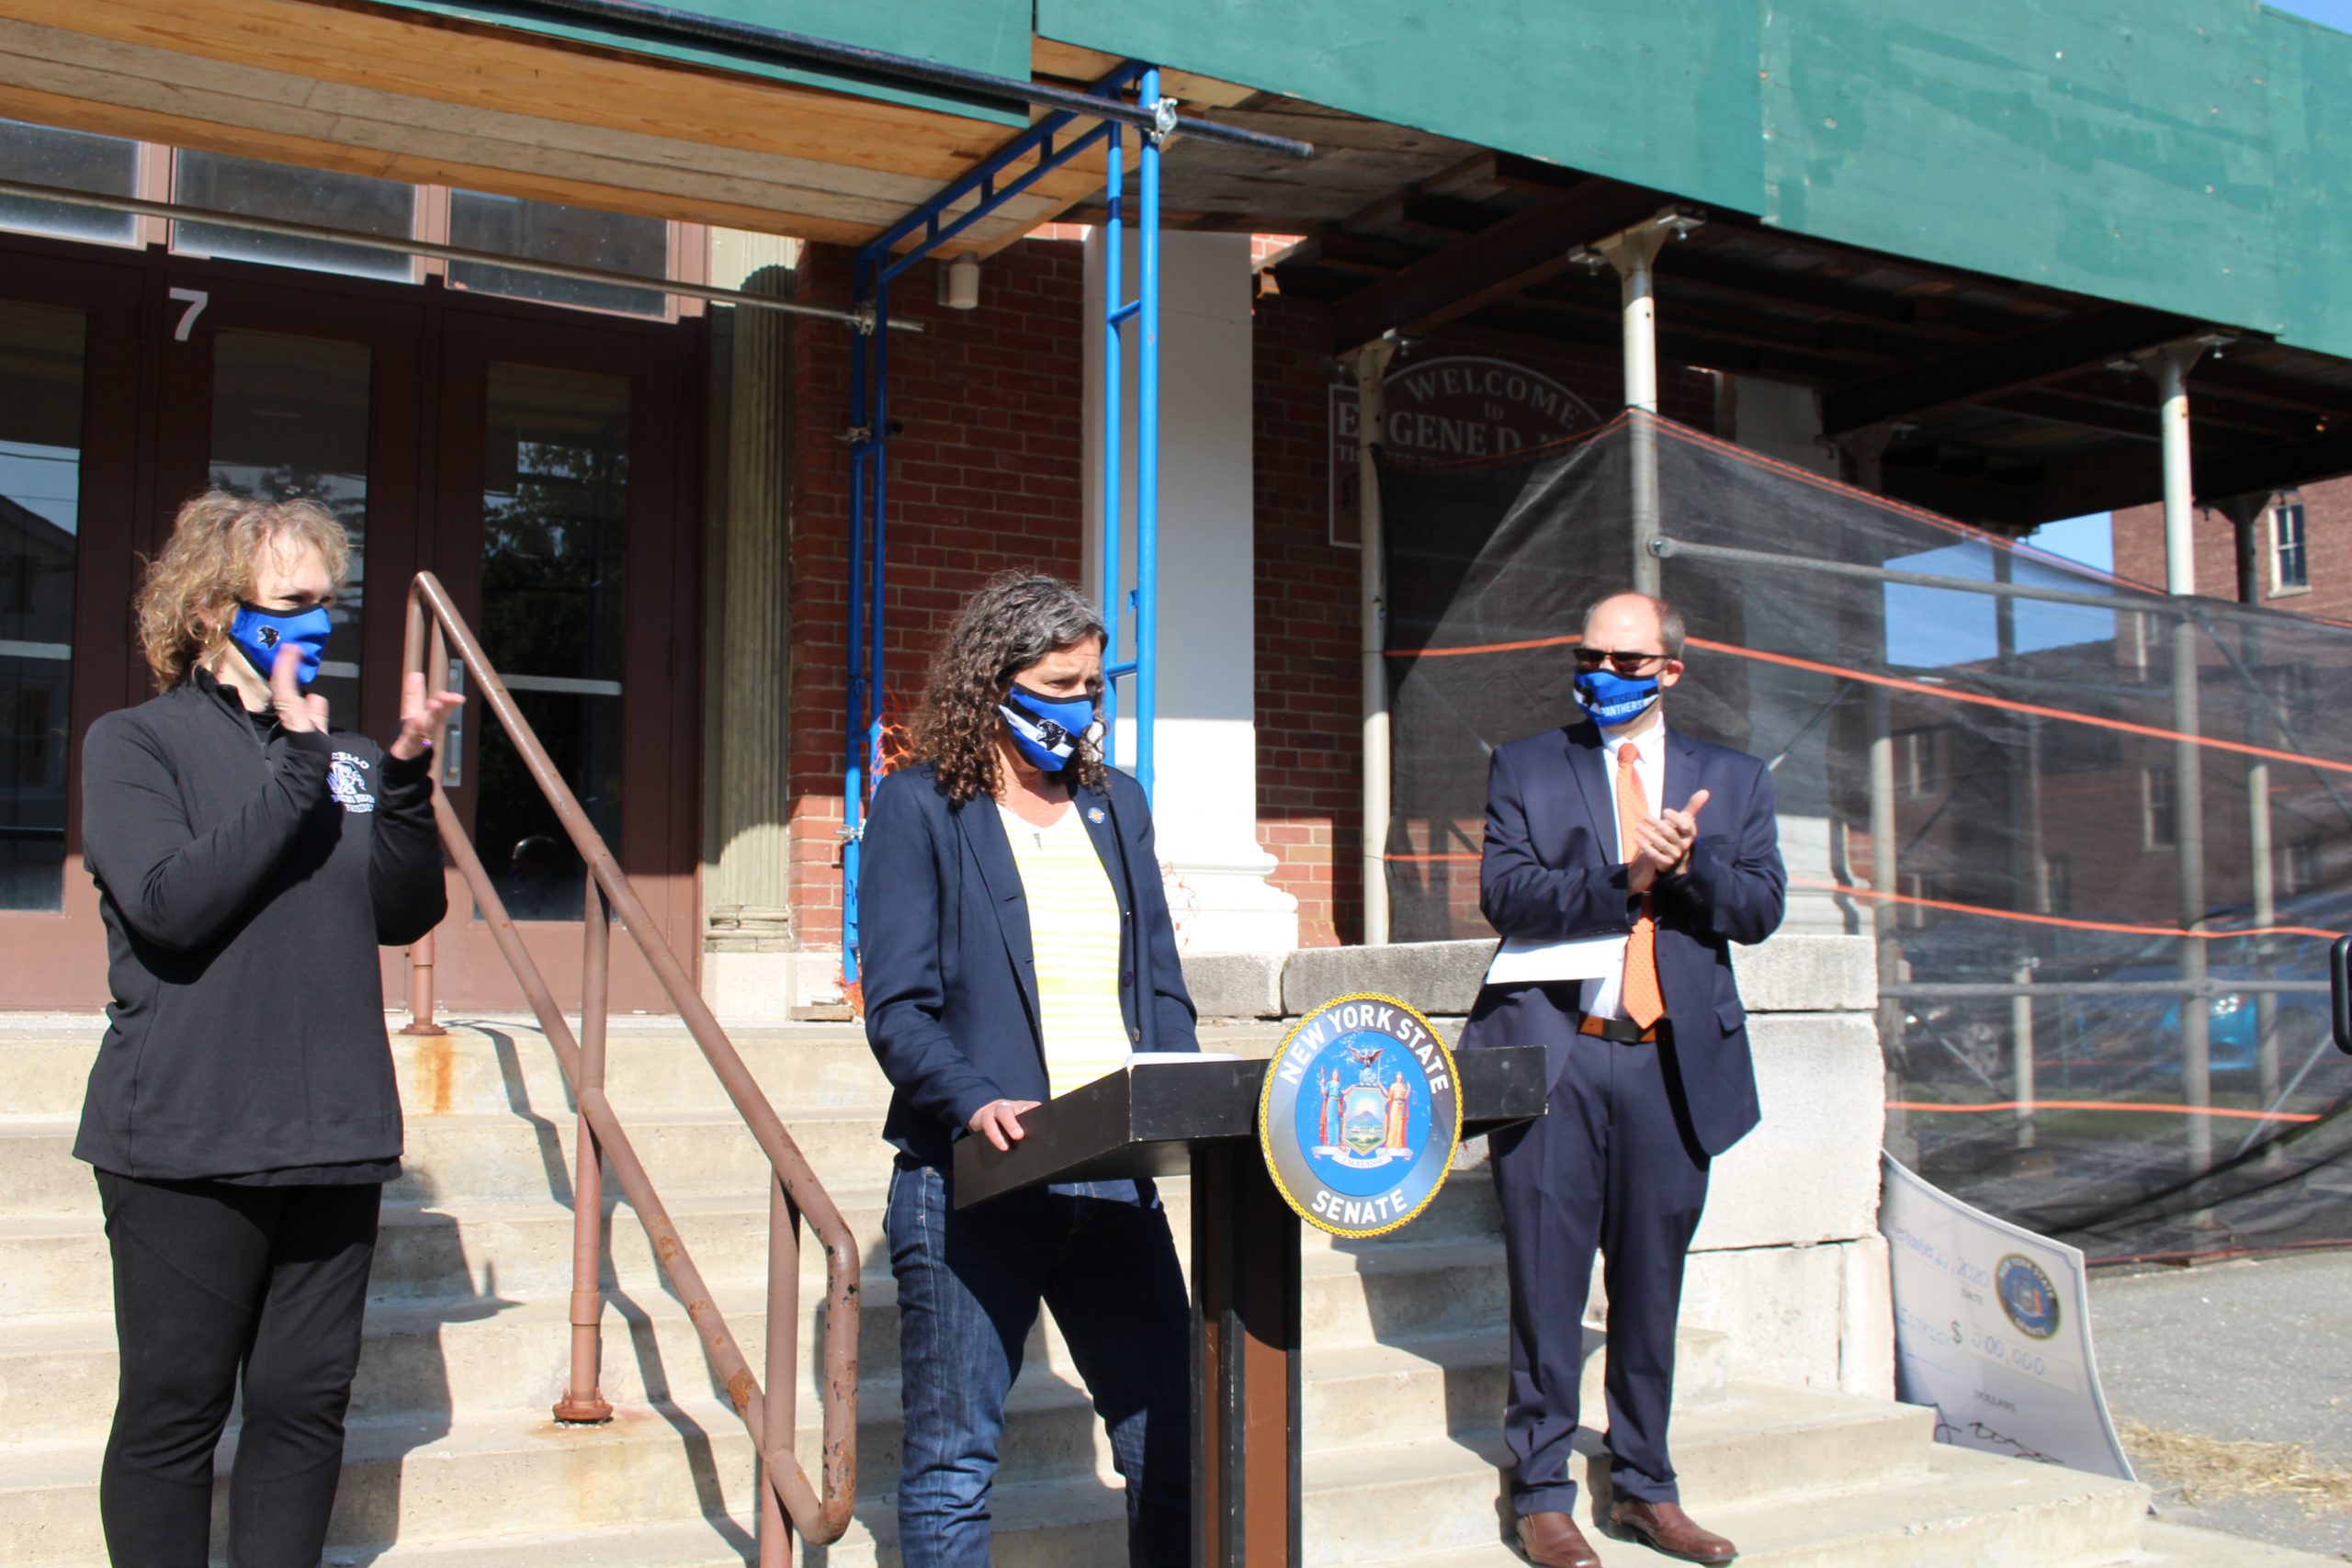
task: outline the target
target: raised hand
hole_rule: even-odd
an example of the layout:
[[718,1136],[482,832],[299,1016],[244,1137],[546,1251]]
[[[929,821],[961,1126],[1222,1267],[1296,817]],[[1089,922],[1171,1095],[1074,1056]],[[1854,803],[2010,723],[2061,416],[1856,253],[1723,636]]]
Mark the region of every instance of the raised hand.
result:
[[297,675],[302,661],[301,650],[289,643],[279,648],[274,659],[269,681],[272,705],[280,728],[289,733],[323,732],[328,728],[328,703],[322,695],[303,693]]
[[387,750],[392,758],[406,760],[419,756],[432,745],[433,737],[446,718],[464,703],[462,695],[447,690],[427,696],[424,673],[413,671],[405,676],[402,683],[400,730]]

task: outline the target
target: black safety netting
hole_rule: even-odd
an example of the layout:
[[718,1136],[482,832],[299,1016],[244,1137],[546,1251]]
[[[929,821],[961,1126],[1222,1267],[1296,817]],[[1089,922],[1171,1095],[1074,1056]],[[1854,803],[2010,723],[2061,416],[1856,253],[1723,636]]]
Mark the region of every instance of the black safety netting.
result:
[[1635,477],[1654,463],[1663,591],[1689,621],[1688,673],[1667,700],[1676,728],[1766,758],[1773,771],[1791,887],[1785,931],[1858,934],[1876,943],[1891,1151],[1949,1192],[2106,1259],[2352,1241],[2352,1066],[2329,1038],[2326,945],[2352,925],[2352,627],[2208,599],[2175,599],[1660,422],[1620,422],[1510,465],[1383,465],[1395,768],[1388,856],[1393,934],[1399,941],[1490,936],[1476,905],[1487,760],[1493,744],[1576,719],[1571,648],[1590,602],[1632,581]]

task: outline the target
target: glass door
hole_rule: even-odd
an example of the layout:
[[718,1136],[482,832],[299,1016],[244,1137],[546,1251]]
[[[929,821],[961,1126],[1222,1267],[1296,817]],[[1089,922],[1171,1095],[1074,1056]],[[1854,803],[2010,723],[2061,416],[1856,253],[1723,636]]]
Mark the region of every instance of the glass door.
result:
[[[153,523],[158,545],[179,502],[206,488],[277,500],[305,498],[320,502],[345,526],[353,545],[349,576],[334,611],[334,629],[315,690],[328,699],[331,723],[383,739],[396,722],[401,612],[398,595],[420,559],[422,425],[417,367],[423,312],[415,304],[381,299],[382,291],[323,279],[312,288],[184,266],[169,274],[176,332],[164,348],[164,399],[158,462],[161,492]],[[370,583],[381,584],[391,602],[371,615]]]
[[[612,324],[543,322],[447,310],[435,560],[525,717],[693,975],[700,926],[694,878],[691,658],[676,650],[695,536],[679,492],[678,405],[685,385],[682,334]],[[444,751],[444,784],[508,911],[567,1007],[577,993],[586,867],[501,728],[481,710],[468,713],[462,742]],[[521,996],[462,888],[452,883],[452,918],[442,929],[437,982],[451,1005],[514,1007]],[[631,942],[614,944],[613,1005],[666,1010],[669,1005]]]
[[77,756],[82,734],[97,716],[122,704],[133,690],[124,638],[136,425],[124,412],[134,404],[138,275],[127,268],[75,267],[26,255],[0,256],[0,1007],[86,1006],[104,992],[104,941],[94,888],[80,864]]

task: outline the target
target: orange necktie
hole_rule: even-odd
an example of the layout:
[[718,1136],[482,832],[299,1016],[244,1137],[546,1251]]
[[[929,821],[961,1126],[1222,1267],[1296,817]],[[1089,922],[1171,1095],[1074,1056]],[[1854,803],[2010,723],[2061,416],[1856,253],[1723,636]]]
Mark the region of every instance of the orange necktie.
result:
[[[1646,1029],[1654,1025],[1665,1012],[1656,961],[1656,928],[1650,894],[1645,893],[1627,946],[1622,985],[1622,1002],[1630,1020]],[[1637,768],[1637,748],[1628,741],[1619,747],[1616,798],[1623,859],[1629,865],[1641,852],[1635,825],[1648,817],[1647,803]]]

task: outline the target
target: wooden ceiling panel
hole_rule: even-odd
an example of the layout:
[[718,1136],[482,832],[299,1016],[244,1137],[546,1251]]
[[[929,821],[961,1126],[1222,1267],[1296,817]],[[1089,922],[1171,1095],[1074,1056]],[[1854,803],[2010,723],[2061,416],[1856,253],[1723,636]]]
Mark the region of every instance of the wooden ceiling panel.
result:
[[[63,12],[51,0],[0,0],[7,54],[150,79],[138,96],[75,92],[56,79],[16,81],[17,88],[256,132],[259,142],[344,140],[335,129],[285,123],[284,115],[301,110],[355,125],[418,123],[443,135],[427,160],[496,172],[515,162],[516,127],[540,157],[513,170],[525,182],[565,178],[542,166],[548,155],[605,160],[583,186],[622,178],[620,164],[640,160],[651,170],[646,191],[671,218],[690,216],[669,195],[706,209],[758,213],[727,222],[854,243],[967,170],[1007,139],[1000,125],[402,14],[295,0],[118,0]],[[1100,153],[1044,176],[1027,196],[974,233],[977,243],[1000,244],[1099,187]],[[237,91],[254,105],[276,105],[276,122],[243,126],[219,101],[191,102],[191,82],[218,68],[243,73]],[[485,188],[523,194],[512,180],[474,177]],[[377,152],[414,162],[418,150],[399,142]],[[759,186],[799,193],[770,207]],[[449,140],[480,133],[483,147],[454,148]],[[647,205],[598,198],[598,205],[639,211]]]
[[[0,83],[0,116],[209,152],[422,184],[440,184],[630,214],[763,231],[777,231],[779,215],[770,209],[742,207],[709,197],[680,197],[501,168],[488,168],[417,154],[390,152],[299,136],[263,132],[144,108],[68,97]],[[791,220],[789,231],[797,237],[854,245],[870,235],[871,229],[806,215]]]

